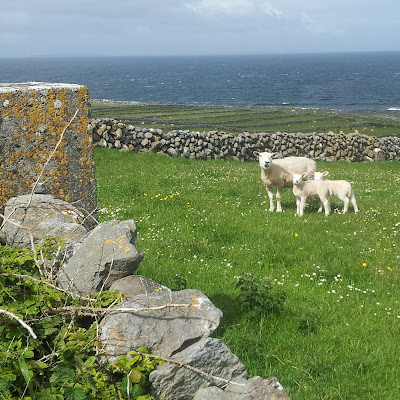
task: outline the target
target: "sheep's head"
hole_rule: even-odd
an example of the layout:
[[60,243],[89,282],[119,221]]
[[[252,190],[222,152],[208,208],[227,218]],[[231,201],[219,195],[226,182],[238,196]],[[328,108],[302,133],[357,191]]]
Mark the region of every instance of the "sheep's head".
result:
[[260,153],[256,151],[255,150],[254,155],[258,157],[260,167],[263,169],[268,169],[271,167],[273,158],[277,156],[277,153],[263,152]]
[[320,172],[315,172],[313,171],[311,172],[313,176],[314,181],[315,180],[323,180],[325,176],[326,176],[330,173],[328,171]]
[[298,185],[302,183],[302,181],[307,179],[308,173],[306,172],[301,173],[303,174],[299,174],[293,173],[293,172],[289,170],[289,171],[292,176],[293,181],[293,185]]

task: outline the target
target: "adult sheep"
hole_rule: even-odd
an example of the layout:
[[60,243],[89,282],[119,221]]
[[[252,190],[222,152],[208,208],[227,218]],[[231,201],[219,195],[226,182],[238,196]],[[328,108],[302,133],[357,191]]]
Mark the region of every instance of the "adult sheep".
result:
[[261,179],[266,188],[270,203],[269,211],[273,212],[275,210],[272,187],[276,187],[276,201],[277,203],[276,212],[282,212],[281,201],[281,194],[284,187],[292,187],[293,183],[292,176],[289,171],[300,174],[304,172],[310,173],[316,171],[316,162],[305,157],[298,157],[292,156],[279,159],[273,157],[277,157],[277,153],[265,152],[258,152],[256,151],[252,153],[258,158],[261,171]]

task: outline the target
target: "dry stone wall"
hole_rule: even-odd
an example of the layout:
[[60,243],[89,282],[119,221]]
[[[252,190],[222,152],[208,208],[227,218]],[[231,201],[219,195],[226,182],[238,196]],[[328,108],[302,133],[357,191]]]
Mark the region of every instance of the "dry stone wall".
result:
[[114,119],[97,119],[91,121],[90,126],[94,143],[100,146],[115,148],[128,151],[148,151],[183,157],[201,159],[220,159],[231,158],[244,161],[256,159],[252,151],[269,151],[278,152],[282,157],[291,156],[305,156],[313,159],[330,161],[345,160],[349,161],[400,160],[400,138],[396,137],[377,138],[356,133],[351,134],[337,133],[310,133],[306,134],[296,133],[250,133],[246,132],[236,135],[216,131],[196,132],[185,130],[175,130],[164,133],[161,129],[143,128],[127,125]]
[[[41,178],[52,196],[74,204],[85,216],[96,215],[97,206],[95,172],[92,154],[93,150],[91,134],[88,130],[89,123],[88,118],[90,107],[88,90],[85,86],[68,84],[29,82],[27,83],[16,83],[0,84],[0,210],[2,210],[7,200],[15,196],[29,194],[43,167],[56,146],[64,129],[68,126],[64,133],[63,139],[50,160]],[[87,217],[86,222],[87,227],[94,226],[95,220]],[[77,116],[73,118],[78,109]]]

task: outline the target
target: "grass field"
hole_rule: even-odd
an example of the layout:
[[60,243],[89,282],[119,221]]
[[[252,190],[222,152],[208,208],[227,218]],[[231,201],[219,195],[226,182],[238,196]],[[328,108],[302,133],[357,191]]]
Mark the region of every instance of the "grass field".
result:
[[[113,219],[135,219],[138,231],[137,245],[146,255],[137,272],[160,282],[172,289],[191,288],[202,290],[224,313],[223,321],[214,335],[222,339],[245,364],[251,376],[277,376],[292,399],[299,400],[377,400],[398,400],[400,391],[399,366],[400,300],[400,163],[391,161],[375,163],[317,162],[318,170],[329,170],[331,179],[346,179],[352,182],[361,213],[343,215],[340,211],[342,205],[332,200],[334,214],[327,216],[317,213],[318,203],[312,203],[306,208],[304,217],[295,217],[295,199],[290,189],[284,191],[282,202],[284,213],[269,213],[265,189],[260,181],[258,164],[216,160],[204,161],[162,156],[151,153],[136,153],[97,148],[95,152],[99,207],[102,221]],[[280,313],[260,313],[259,296],[265,294],[265,284],[269,280],[274,284],[271,301],[283,294],[286,300]],[[260,291],[246,300],[255,313],[243,312],[244,303],[236,284],[250,273],[255,279],[255,288]]]
[[109,103],[92,101],[92,117],[112,117],[130,124],[147,127],[160,128],[167,131],[174,129],[187,129],[197,131],[205,131],[216,130],[228,133],[255,132],[300,132],[304,133],[313,132],[323,133],[328,131],[350,133],[356,130],[360,133],[379,137],[400,135],[400,112],[396,111],[388,112],[361,111],[347,112],[335,110],[317,109],[306,109],[283,107],[224,107],[169,105],[139,104]]

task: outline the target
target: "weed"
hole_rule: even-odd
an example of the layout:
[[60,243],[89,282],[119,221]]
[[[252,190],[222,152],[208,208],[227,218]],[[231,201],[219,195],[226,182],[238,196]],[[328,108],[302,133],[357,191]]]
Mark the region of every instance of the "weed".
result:
[[274,284],[271,278],[257,278],[252,274],[248,273],[238,277],[238,281],[235,287],[240,290],[237,298],[240,304],[242,310],[252,317],[258,319],[270,314],[279,314],[282,312],[286,297],[285,293]]

